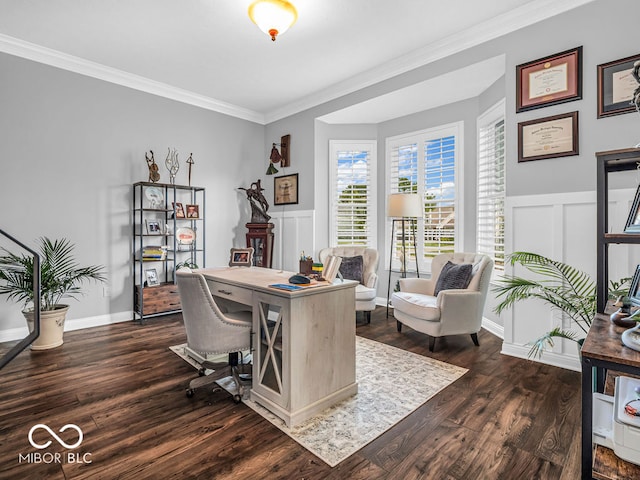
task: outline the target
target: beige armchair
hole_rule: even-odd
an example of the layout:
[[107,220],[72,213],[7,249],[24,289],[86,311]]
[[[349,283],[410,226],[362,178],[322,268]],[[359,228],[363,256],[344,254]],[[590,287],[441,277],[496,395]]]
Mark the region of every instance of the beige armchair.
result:
[[[481,328],[483,311],[493,266],[493,261],[489,256],[469,253],[438,254],[432,261],[432,279],[416,278],[400,279],[400,291],[392,294],[392,304],[397,322],[397,331],[401,332],[403,324],[429,336],[429,350],[433,352],[436,337],[463,334],[470,334],[475,345],[479,346],[477,334]],[[467,264],[471,267],[462,267],[471,276],[467,288],[446,289],[448,283],[457,281],[446,274],[449,280],[443,276],[439,285],[438,281],[441,273],[449,261],[455,265]],[[436,287],[446,287],[437,293]]]
[[376,249],[369,248],[362,246],[342,246],[342,247],[323,248],[319,253],[320,262],[324,263],[327,257],[331,255],[343,257],[343,263],[345,258],[360,256],[363,258],[363,265],[362,278],[360,284],[355,288],[356,298],[356,312],[361,311],[365,312],[367,323],[370,323],[370,315],[376,306],[377,285],[378,279],[377,271],[378,269],[379,255]]

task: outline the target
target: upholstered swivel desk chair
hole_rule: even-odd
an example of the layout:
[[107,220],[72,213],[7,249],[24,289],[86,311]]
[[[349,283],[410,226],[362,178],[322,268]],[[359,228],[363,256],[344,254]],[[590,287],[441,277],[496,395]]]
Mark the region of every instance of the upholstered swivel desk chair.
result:
[[377,274],[379,259],[379,255],[377,250],[361,246],[344,246],[340,247],[325,248],[319,251],[319,258],[322,263],[325,263],[326,258],[331,255],[338,256],[343,258],[343,263],[340,269],[342,271],[347,262],[347,259],[355,259],[355,257],[362,256],[362,278],[358,279],[361,283],[356,286],[355,292],[356,298],[356,312],[361,311],[365,312],[367,323],[370,323],[371,313],[376,307],[376,300],[378,276]]
[[[493,266],[493,261],[489,256],[470,253],[437,254],[432,261],[432,279],[412,278],[399,279],[400,291],[393,293],[392,300],[398,333],[402,330],[403,324],[429,336],[429,350],[433,352],[436,338],[449,335],[470,334],[475,345],[479,346],[477,334],[481,328],[483,311]],[[465,288],[454,284],[460,281],[461,272],[466,268]]]
[[[191,381],[187,390],[187,396],[191,397],[195,389],[212,384],[231,373],[238,391],[233,397],[236,403],[241,401],[244,390],[239,369],[243,367],[242,351],[250,350],[251,344],[252,313],[248,311],[243,311],[223,313],[216,303],[202,274],[184,268],[179,270],[176,275],[187,339],[187,347],[200,355],[229,353],[229,361],[217,363],[206,361],[201,364],[200,377]],[[214,369],[213,373],[203,377],[205,369]]]

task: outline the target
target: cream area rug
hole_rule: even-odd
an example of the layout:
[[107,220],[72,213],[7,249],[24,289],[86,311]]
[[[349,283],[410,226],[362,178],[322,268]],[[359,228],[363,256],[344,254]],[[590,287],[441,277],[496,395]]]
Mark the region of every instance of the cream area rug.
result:
[[[258,404],[250,400],[245,393],[244,403],[332,467],[336,465],[382,434],[436,394],[466,373],[466,369],[429,358],[361,337],[356,337],[356,379],[358,383],[358,394],[329,408],[320,414],[296,426],[290,428],[280,419]],[[185,354],[183,344],[170,349],[197,368],[199,364]],[[232,378],[217,381],[223,387],[230,391],[234,388]]]

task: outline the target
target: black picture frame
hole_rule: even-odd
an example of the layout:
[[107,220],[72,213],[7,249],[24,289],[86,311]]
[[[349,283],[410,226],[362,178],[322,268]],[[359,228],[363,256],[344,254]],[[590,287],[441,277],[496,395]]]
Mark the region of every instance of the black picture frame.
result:
[[516,113],[582,99],[582,46],[571,49],[528,62],[516,66]]
[[597,80],[598,102],[598,109],[597,118],[601,118],[628,113],[632,112],[636,110],[633,100],[632,92],[639,86],[631,74],[635,62],[640,60],[640,54],[636,54],[625,58],[598,65],[597,68],[598,75]]
[[636,191],[635,195],[634,200],[627,219],[624,230],[625,233],[640,233],[640,214],[639,210],[640,204],[640,184]]
[[629,290],[628,295],[630,301],[633,306],[640,306],[640,265],[637,265],[635,271],[634,275],[631,282]]
[[578,155],[579,151],[578,111],[575,111],[518,123],[518,163],[523,162]]
[[298,204],[298,173],[294,174],[286,175],[274,178],[274,205],[279,205]]

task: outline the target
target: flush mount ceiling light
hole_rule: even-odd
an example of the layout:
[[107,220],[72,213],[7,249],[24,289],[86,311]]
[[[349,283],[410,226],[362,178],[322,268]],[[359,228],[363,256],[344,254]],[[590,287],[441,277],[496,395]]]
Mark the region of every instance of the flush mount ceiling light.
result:
[[297,21],[297,12],[294,6],[289,2],[285,0],[257,0],[249,6],[248,14],[251,19],[260,29],[271,37],[272,41],[276,41],[276,36],[283,33]]

